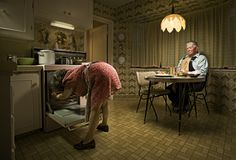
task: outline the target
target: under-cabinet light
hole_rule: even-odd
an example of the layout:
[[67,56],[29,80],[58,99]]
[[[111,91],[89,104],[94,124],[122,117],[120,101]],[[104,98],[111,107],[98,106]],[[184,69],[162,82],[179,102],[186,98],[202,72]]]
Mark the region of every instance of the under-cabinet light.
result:
[[57,21],[53,21],[49,24],[52,26],[58,27],[66,29],[73,30],[75,29],[74,25],[68,23]]

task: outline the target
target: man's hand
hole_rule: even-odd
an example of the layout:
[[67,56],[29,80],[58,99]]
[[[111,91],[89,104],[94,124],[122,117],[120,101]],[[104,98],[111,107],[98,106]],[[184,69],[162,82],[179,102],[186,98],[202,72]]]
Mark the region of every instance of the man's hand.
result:
[[181,71],[182,75],[186,76],[187,74],[188,76],[188,72],[184,71]]
[[176,75],[181,76],[187,76],[188,74],[188,72],[183,70],[180,71],[176,73],[178,74]]

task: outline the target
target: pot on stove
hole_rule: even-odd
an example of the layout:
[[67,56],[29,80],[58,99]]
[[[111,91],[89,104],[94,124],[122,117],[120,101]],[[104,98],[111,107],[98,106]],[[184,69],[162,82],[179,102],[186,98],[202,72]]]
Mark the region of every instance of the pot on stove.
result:
[[39,59],[38,57],[39,63],[40,64],[55,64],[55,55],[54,51],[50,50],[40,50],[38,53]]

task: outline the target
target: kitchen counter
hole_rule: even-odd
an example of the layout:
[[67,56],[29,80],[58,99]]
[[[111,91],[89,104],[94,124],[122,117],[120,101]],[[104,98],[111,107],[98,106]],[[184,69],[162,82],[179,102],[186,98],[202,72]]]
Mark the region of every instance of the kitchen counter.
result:
[[16,71],[13,71],[18,73],[21,72],[39,72],[43,69],[43,65],[17,65],[17,67]]

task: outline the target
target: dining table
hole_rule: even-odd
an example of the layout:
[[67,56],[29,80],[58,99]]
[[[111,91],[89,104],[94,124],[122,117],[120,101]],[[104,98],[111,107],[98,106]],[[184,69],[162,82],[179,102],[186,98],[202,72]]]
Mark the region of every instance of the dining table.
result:
[[186,95],[185,93],[187,92],[187,86],[192,83],[204,82],[206,80],[205,77],[206,76],[202,76],[198,75],[199,76],[194,75],[180,76],[168,74],[156,74],[154,75],[153,75],[145,77],[145,79],[149,81],[148,91],[146,103],[145,113],[144,120],[144,124],[146,121],[146,117],[149,103],[150,95],[150,91],[152,87],[152,84],[154,84],[158,82],[169,83],[178,83],[179,85],[179,103],[178,105],[180,109],[179,110],[178,115],[179,113],[178,126],[178,131],[180,136],[181,124],[182,115],[184,104],[184,99]]

